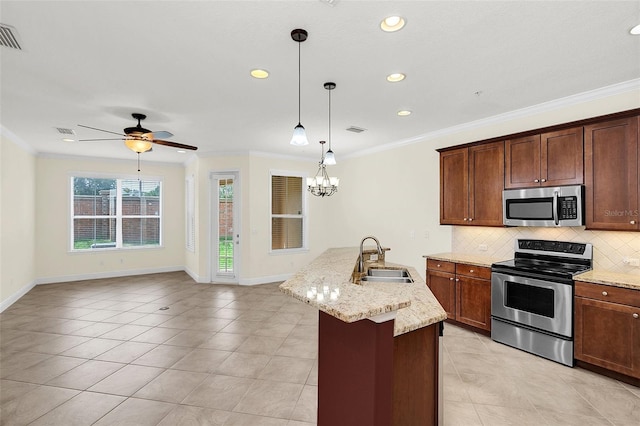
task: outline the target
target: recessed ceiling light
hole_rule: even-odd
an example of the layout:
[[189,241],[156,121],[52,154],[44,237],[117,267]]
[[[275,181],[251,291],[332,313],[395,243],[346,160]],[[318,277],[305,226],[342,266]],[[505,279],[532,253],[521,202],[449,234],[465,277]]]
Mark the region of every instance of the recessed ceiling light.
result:
[[397,112],[398,117],[399,116],[406,116],[411,115],[412,111],[408,110],[401,110]]
[[76,140],[69,138],[63,138],[62,141],[65,142],[73,142]]
[[252,69],[250,73],[252,77],[256,78],[257,79],[265,79],[269,77],[269,73],[267,70],[261,69]]
[[402,73],[394,73],[387,76],[387,81],[392,82],[397,82],[401,81],[405,79],[406,75]]
[[187,152],[184,150],[177,150],[176,152],[180,154],[183,154]]
[[630,34],[635,35],[640,35],[640,24],[638,24],[630,30]]
[[399,30],[403,28],[405,24],[405,19],[400,16],[389,16],[384,19],[380,24],[381,29],[386,32],[394,32]]

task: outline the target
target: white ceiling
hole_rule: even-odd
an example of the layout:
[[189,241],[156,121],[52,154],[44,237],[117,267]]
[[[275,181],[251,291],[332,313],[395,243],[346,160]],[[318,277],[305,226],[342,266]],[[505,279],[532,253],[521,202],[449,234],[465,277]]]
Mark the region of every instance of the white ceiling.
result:
[[[72,128],[77,139],[107,137],[104,133],[80,128],[79,124],[115,131],[134,125],[131,112],[147,113],[144,128],[172,131],[174,141],[199,146],[198,156],[255,151],[317,160],[320,140],[328,139],[328,95],[322,83],[333,80],[338,86],[332,93],[332,144],[338,158],[435,131],[640,77],[640,36],[630,36],[629,29],[640,23],[640,1],[375,1],[335,0],[333,6],[318,0],[278,1],[0,1],[0,23],[15,27],[23,47],[22,51],[1,47],[1,127],[40,153],[69,154],[108,158],[132,158],[136,156],[120,142],[64,142],[55,127]],[[296,148],[288,143],[298,114],[297,89],[298,44],[289,37],[293,28],[305,28],[310,36],[302,45],[302,120],[312,144]],[[170,148],[158,146],[144,156],[147,161],[184,162],[187,157]],[[408,24],[398,33],[383,33],[378,22],[392,13],[404,16]],[[267,80],[252,79],[248,71],[259,66],[272,74]],[[406,81],[390,84],[384,79],[391,72],[406,72]],[[350,125],[368,129],[359,135],[345,130]],[[410,117],[397,117],[400,108],[414,111]]]

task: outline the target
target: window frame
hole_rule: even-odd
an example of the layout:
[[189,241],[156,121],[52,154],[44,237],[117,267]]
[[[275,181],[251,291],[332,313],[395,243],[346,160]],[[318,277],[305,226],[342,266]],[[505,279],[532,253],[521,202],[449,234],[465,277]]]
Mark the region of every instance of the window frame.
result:
[[[283,255],[309,252],[308,243],[308,199],[306,187],[306,182],[307,174],[302,172],[283,170],[277,170],[273,169],[269,171],[269,226],[268,253],[271,255]],[[273,185],[272,180],[273,176],[297,177],[301,179],[301,199],[302,213],[299,215],[273,214]],[[302,247],[296,248],[273,249],[273,217],[286,218],[302,218]]]
[[[164,181],[162,177],[158,176],[143,176],[123,174],[109,174],[89,172],[73,172],[68,174],[68,188],[69,194],[68,198],[69,206],[68,218],[69,218],[67,235],[69,239],[68,245],[70,253],[94,253],[110,251],[131,250],[148,250],[164,248]],[[74,178],[99,179],[111,179],[116,181],[116,214],[107,216],[99,215],[82,215],[76,216],[74,209]],[[146,181],[156,181],[159,183],[160,193],[158,204],[159,215],[124,215],[122,212],[122,200],[123,196],[122,181],[139,180]],[[74,239],[74,223],[76,219],[115,219],[116,223],[116,247],[102,247],[82,249],[75,248]],[[122,233],[123,229],[123,219],[143,219],[148,218],[158,219],[159,223],[159,227],[158,244],[137,245],[131,246],[124,246]]]

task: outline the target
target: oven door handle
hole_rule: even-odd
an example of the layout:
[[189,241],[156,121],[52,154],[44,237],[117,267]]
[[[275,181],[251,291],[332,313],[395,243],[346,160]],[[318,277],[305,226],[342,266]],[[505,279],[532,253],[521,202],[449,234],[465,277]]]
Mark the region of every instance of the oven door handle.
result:
[[559,192],[558,191],[554,191],[553,202],[552,206],[553,214],[553,219],[556,226],[560,225],[559,224],[559,220],[558,203]]

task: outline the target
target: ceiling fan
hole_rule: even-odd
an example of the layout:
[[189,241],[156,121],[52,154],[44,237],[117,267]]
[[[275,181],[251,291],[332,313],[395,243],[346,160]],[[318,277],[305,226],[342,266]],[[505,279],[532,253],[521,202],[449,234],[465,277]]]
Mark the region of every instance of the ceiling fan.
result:
[[96,128],[79,124],[78,126],[81,127],[113,134],[120,136],[119,138],[82,139],[78,141],[124,140],[127,147],[138,154],[152,150],[152,144],[163,145],[180,149],[197,150],[197,147],[180,143],[163,140],[164,138],[168,138],[173,136],[171,132],[163,131],[153,132],[141,126],[141,121],[146,118],[146,114],[136,113],[132,113],[132,117],[139,121],[135,127],[128,127],[123,130],[124,134]]

